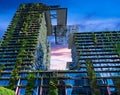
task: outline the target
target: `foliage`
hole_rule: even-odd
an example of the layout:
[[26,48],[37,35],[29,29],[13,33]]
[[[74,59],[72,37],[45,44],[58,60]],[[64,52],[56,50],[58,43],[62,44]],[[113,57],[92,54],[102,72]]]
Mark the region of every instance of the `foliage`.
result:
[[0,95],[15,95],[15,92],[9,89],[2,87],[0,87]]
[[34,83],[36,76],[35,78],[35,73],[30,73],[28,76],[28,82],[26,86],[25,95],[33,95],[34,87]]
[[94,43],[97,44],[97,38],[95,33],[92,33]]
[[9,43],[9,39],[10,40],[14,32],[15,28],[17,25],[19,20],[19,16],[16,16],[13,20],[13,21],[10,26],[10,27],[7,32],[7,36],[6,34],[4,44],[6,47]]
[[120,44],[115,44],[114,48],[115,46],[115,50],[118,54],[119,57],[120,55]]
[[89,78],[90,82],[90,87],[92,91],[92,94],[96,95],[100,95],[100,92],[98,88],[97,80],[96,76],[93,65],[92,61],[90,59],[86,59],[86,65]]
[[50,81],[49,86],[50,84],[49,91],[49,95],[58,95],[58,91],[57,87],[58,81],[56,79],[52,79],[51,77]]
[[25,40],[23,40],[20,50],[20,52],[19,52],[17,57],[16,58],[16,63],[12,71],[9,84],[8,88],[13,89],[13,91],[16,87],[16,83],[19,78],[19,67],[20,67],[22,63],[22,58],[24,57],[24,53],[25,55],[26,53],[25,49],[27,41]]
[[77,69],[80,69],[82,66],[82,64],[80,63],[77,64]]
[[0,47],[2,45],[2,41],[0,41]]
[[118,95],[120,95],[120,77],[117,77],[112,80],[114,80],[114,84],[115,84]]
[[101,94],[99,90],[100,89],[94,89],[94,94],[97,95],[101,95]]
[[14,68],[11,74],[11,75],[8,87],[9,88],[13,90],[15,90],[16,86],[17,83],[16,83],[19,78],[18,74],[19,72],[20,71],[16,68]]
[[58,88],[57,90],[58,80],[57,81],[58,74],[56,70],[54,73],[53,71],[53,75],[50,79],[49,86],[49,95],[58,95]]
[[5,65],[4,64],[0,64],[0,75],[1,77],[1,73]]
[[2,70],[3,69],[5,65],[4,64],[0,64],[0,70]]
[[25,49],[25,45],[23,45],[27,43],[25,42],[22,43],[22,48],[19,53],[17,57],[16,58],[16,63],[11,74],[10,80],[8,88],[10,88],[14,90],[16,87],[16,83],[19,78],[18,73],[19,75],[19,67],[21,66],[22,62],[22,57],[25,52],[24,47]]
[[26,5],[24,4],[23,4],[18,8],[23,9],[24,9]]

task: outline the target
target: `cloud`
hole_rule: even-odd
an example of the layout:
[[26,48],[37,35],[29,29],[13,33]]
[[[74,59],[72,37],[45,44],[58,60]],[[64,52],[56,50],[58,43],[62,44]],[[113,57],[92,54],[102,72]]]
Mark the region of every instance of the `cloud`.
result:
[[[85,20],[85,19],[79,23],[79,32],[84,32],[95,31],[93,32],[98,31],[109,31],[120,30],[119,25],[120,27],[120,20],[119,18],[103,19],[93,19],[91,15],[89,16],[91,17],[84,17],[86,18],[90,18],[88,19]],[[52,39],[53,43],[52,41],[51,56],[51,67],[49,68],[54,69],[65,69],[66,65],[66,62],[70,62],[71,60],[71,50],[67,48],[67,45],[55,45],[54,41]]]
[[[84,32],[95,31],[93,32],[98,31],[107,31],[116,30],[120,30],[119,25],[120,27],[120,19],[116,18],[106,19],[95,19],[91,18],[94,17],[90,15],[87,17],[88,16],[84,17],[87,19],[85,20],[84,18],[84,20],[79,23],[79,32]],[[66,65],[66,61],[67,62],[71,61],[71,50],[67,48],[67,45],[56,45],[53,39],[50,40],[52,40],[51,57],[51,69],[65,69]]]
[[53,60],[52,61],[50,68],[50,69],[54,70],[58,69],[56,70],[65,70],[66,65],[63,60],[63,63],[62,61],[54,60]]
[[53,47],[51,53],[51,64],[50,69],[64,70],[66,69],[66,63],[70,61],[71,61],[71,50],[66,47],[68,46],[62,46],[56,45],[56,47]]
[[75,21],[76,24],[79,28],[79,32],[83,32],[94,31],[94,32],[99,31],[111,31],[120,30],[120,18],[111,18],[107,19],[88,19],[84,20],[86,19],[80,21],[78,20],[77,24]]

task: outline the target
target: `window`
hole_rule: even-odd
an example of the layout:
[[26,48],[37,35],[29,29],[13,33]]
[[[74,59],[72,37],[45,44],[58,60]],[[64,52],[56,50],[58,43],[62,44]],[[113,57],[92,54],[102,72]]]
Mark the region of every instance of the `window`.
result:
[[25,88],[20,88],[20,95],[25,95]]
[[35,82],[35,86],[39,86],[41,84],[41,80],[40,79],[36,79]]
[[3,86],[7,86],[9,82],[9,80],[0,80],[0,85]]
[[21,85],[26,85],[27,84],[27,80],[21,80],[21,84],[20,82]]
[[10,72],[8,75],[8,73],[4,73],[3,72],[2,77],[10,77],[11,76]]
[[38,93],[37,88],[34,88],[33,95],[38,95]]

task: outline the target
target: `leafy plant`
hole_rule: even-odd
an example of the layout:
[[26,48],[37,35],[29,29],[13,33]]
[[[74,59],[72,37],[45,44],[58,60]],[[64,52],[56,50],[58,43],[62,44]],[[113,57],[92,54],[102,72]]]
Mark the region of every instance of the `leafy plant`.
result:
[[90,59],[86,59],[86,65],[89,78],[90,82],[90,86],[92,93],[92,94],[96,95],[100,95],[100,92],[98,88],[97,80],[96,76],[93,65],[92,61]]
[[97,38],[95,33],[92,33],[93,39],[93,41],[96,45],[97,43]]
[[78,62],[77,67],[79,70],[82,66],[82,64],[80,63],[79,64]]
[[58,81],[54,78],[55,79],[51,78],[50,80],[49,87],[49,95],[58,95],[58,91],[57,87]]
[[1,77],[1,73],[5,65],[4,64],[0,64],[0,75]]
[[118,95],[120,95],[120,77],[115,77],[113,80],[116,87],[116,88]]
[[0,95],[15,95],[15,92],[9,89],[2,87],[0,87]]
[[115,49],[115,50],[118,54],[119,57],[120,55],[120,44],[116,44],[114,45]]
[[18,68],[14,68],[11,74],[11,75],[8,87],[9,88],[13,90],[15,90],[17,82],[17,81],[19,78],[18,74],[19,72]]
[[24,9],[26,5],[24,4],[23,3],[20,7],[20,9]]
[[26,86],[25,95],[33,95],[34,87],[34,83],[36,76],[35,78],[35,73],[30,73],[28,76],[28,82]]

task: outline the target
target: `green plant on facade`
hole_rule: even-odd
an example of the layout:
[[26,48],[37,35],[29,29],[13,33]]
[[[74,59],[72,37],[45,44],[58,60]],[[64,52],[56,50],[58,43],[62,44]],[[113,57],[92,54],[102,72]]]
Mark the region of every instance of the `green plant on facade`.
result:
[[0,41],[0,48],[2,44],[2,41]]
[[15,18],[13,20],[13,21],[10,26],[9,30],[7,31],[7,35],[5,37],[5,41],[4,46],[7,46],[9,43],[9,41],[11,38],[18,23],[19,19],[19,15],[15,16]]
[[0,95],[15,95],[15,92],[9,89],[2,87],[0,87]]
[[113,35],[113,33],[111,32],[109,33],[110,37],[109,35],[110,39],[110,42],[114,42]]
[[23,34],[28,35],[28,31],[27,33],[28,27],[28,23],[26,22],[24,22],[23,25],[25,27],[21,28],[22,33],[25,33]]
[[25,40],[24,39],[21,45],[20,52],[19,52],[17,57],[16,58],[16,63],[12,71],[10,79],[8,88],[12,89],[13,91],[15,89],[17,85],[16,85],[19,78],[19,69],[21,66],[23,60],[22,60],[26,53],[25,49],[27,41]]
[[77,64],[77,69],[80,69],[82,66],[82,64],[80,63]]
[[27,5],[23,4],[19,7],[20,10],[25,8],[26,6]]
[[5,66],[4,64],[0,64],[0,75],[1,77],[1,73],[2,71]]
[[16,63],[15,68],[17,68],[21,67],[22,62],[22,58],[17,57],[16,59]]
[[115,44],[114,46],[115,50],[120,58],[120,44]]
[[114,84],[116,87],[117,94],[120,95],[120,77],[116,77],[114,79],[113,78]]
[[49,95],[58,95],[58,90],[57,85],[58,87],[58,82],[57,78],[58,76],[58,72],[56,71],[55,70],[52,74],[51,78],[50,76],[49,89]]
[[92,33],[94,45],[95,44],[96,46],[97,42],[97,38],[95,33]]
[[18,74],[19,74],[19,72],[18,68],[15,67],[17,66],[15,66],[12,71],[11,76],[9,82],[8,88],[14,90],[15,90],[15,87],[16,89],[18,79],[20,78]]
[[58,95],[58,91],[57,87],[58,83],[57,79],[54,78],[50,78],[49,89],[49,95]]
[[26,86],[25,95],[33,95],[34,89],[34,82],[36,78],[35,73],[32,72],[32,74],[31,72],[28,76],[28,82]]
[[4,44],[6,47],[8,45],[9,41],[12,36],[12,35],[14,32],[14,28],[11,26],[8,33],[7,34],[5,40],[6,38],[6,40]]
[[100,95],[100,93],[97,82],[96,73],[95,73],[92,61],[90,59],[86,59],[86,66],[89,78],[90,82],[90,86],[92,94],[93,95]]

